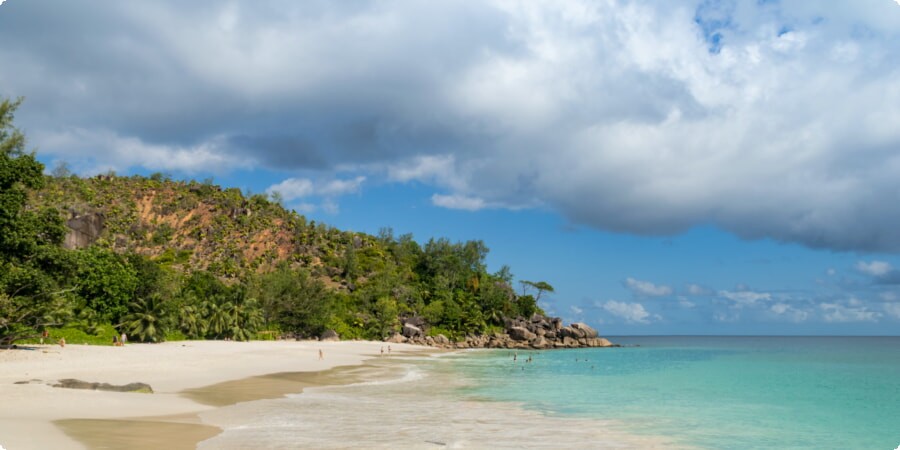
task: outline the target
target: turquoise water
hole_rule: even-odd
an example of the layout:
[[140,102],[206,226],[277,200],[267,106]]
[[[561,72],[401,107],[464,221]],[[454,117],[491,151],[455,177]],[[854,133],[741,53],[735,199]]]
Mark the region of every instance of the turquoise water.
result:
[[[454,358],[454,364],[444,364],[435,370],[452,371],[471,381],[459,394],[486,400],[521,402],[525,407],[549,414],[620,420],[633,433],[666,436],[677,444],[707,448],[798,448],[893,449],[900,444],[900,337],[614,337],[613,342],[637,347],[519,352],[515,363],[509,351],[471,352]],[[530,354],[534,361],[525,362]]]

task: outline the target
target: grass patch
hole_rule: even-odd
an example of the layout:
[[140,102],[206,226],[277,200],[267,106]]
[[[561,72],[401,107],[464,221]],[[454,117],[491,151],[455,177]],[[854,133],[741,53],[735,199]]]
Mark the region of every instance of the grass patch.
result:
[[[79,327],[49,328],[49,337],[44,340],[44,344],[53,344],[58,343],[60,339],[65,338],[66,344],[106,345],[112,345],[114,336],[120,335],[110,324],[102,324],[92,327],[91,333]],[[22,343],[29,344],[36,344],[40,343],[40,338],[35,338],[22,341]]]

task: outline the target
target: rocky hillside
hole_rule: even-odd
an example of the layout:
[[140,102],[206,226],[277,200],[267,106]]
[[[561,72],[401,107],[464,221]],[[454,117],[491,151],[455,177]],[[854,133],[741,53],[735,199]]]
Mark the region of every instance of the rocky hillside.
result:
[[[558,348],[611,346],[586,324],[563,325],[559,319],[546,318],[531,295],[517,295],[512,287],[512,275],[506,267],[494,274],[488,273],[484,262],[488,249],[480,240],[460,243],[432,239],[422,246],[408,235],[397,238],[387,229],[378,236],[339,230],[307,219],[260,194],[246,195],[236,188],[224,189],[209,182],[173,181],[162,175],[123,177],[108,175],[85,178],[67,175],[47,178],[44,188],[31,193],[30,208],[54,207],[63,214],[68,230],[63,245],[76,252],[88,249],[81,261],[107,261],[119,271],[100,276],[93,291],[79,285],[80,299],[74,303],[76,313],[86,317],[128,317],[136,298],[143,308],[155,308],[165,319],[168,331],[199,338],[246,338],[257,332],[288,336],[309,337],[326,330],[326,337],[381,339],[449,347]],[[118,283],[142,270],[161,274],[140,295],[139,276],[129,284]],[[117,303],[95,299],[106,292],[119,292]],[[139,257],[119,261],[101,252]],[[184,317],[184,310],[196,313],[199,326]],[[553,290],[547,283],[524,282],[530,286]],[[231,320],[221,311],[231,311]]]
[[209,182],[172,181],[161,175],[149,177],[121,177],[103,175],[90,178],[68,177],[50,178],[46,188],[35,193],[32,204],[53,206],[64,212],[70,231],[64,244],[69,248],[84,248],[93,244],[125,252],[135,252],[184,270],[205,270],[223,278],[235,278],[250,272],[265,272],[286,261],[312,269],[321,277],[329,280],[336,275],[346,248],[350,245],[361,251],[373,246],[373,237],[361,233],[343,232],[327,226],[308,221],[302,216],[286,210],[261,194],[246,196],[237,188],[224,189]]

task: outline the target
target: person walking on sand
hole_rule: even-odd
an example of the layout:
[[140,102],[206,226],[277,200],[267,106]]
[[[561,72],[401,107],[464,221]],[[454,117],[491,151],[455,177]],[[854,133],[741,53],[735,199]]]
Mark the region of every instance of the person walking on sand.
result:
[[127,337],[126,333],[123,332],[121,335],[120,341],[120,345],[123,346],[124,346],[127,341]]
[[384,346],[382,346],[380,350],[381,356],[383,357],[385,352],[384,350]]
[[112,341],[113,346],[119,346],[119,339],[118,335],[114,335]]
[[318,359],[323,361],[324,357],[322,349],[319,349],[318,352]]
[[389,344],[388,349],[388,354],[390,357],[391,351],[391,347]]

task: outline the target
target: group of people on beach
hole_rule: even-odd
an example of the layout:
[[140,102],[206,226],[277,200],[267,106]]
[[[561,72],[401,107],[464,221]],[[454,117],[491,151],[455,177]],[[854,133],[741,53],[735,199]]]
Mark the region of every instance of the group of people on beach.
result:
[[113,337],[113,346],[124,346],[127,341],[127,337],[126,333],[122,332],[121,336],[115,335]]
[[[41,335],[40,342],[41,345],[45,344],[45,340],[49,340],[50,339],[50,335],[49,330],[44,330]],[[65,347],[66,343],[65,337],[61,337],[57,342],[57,344],[61,347]]]

